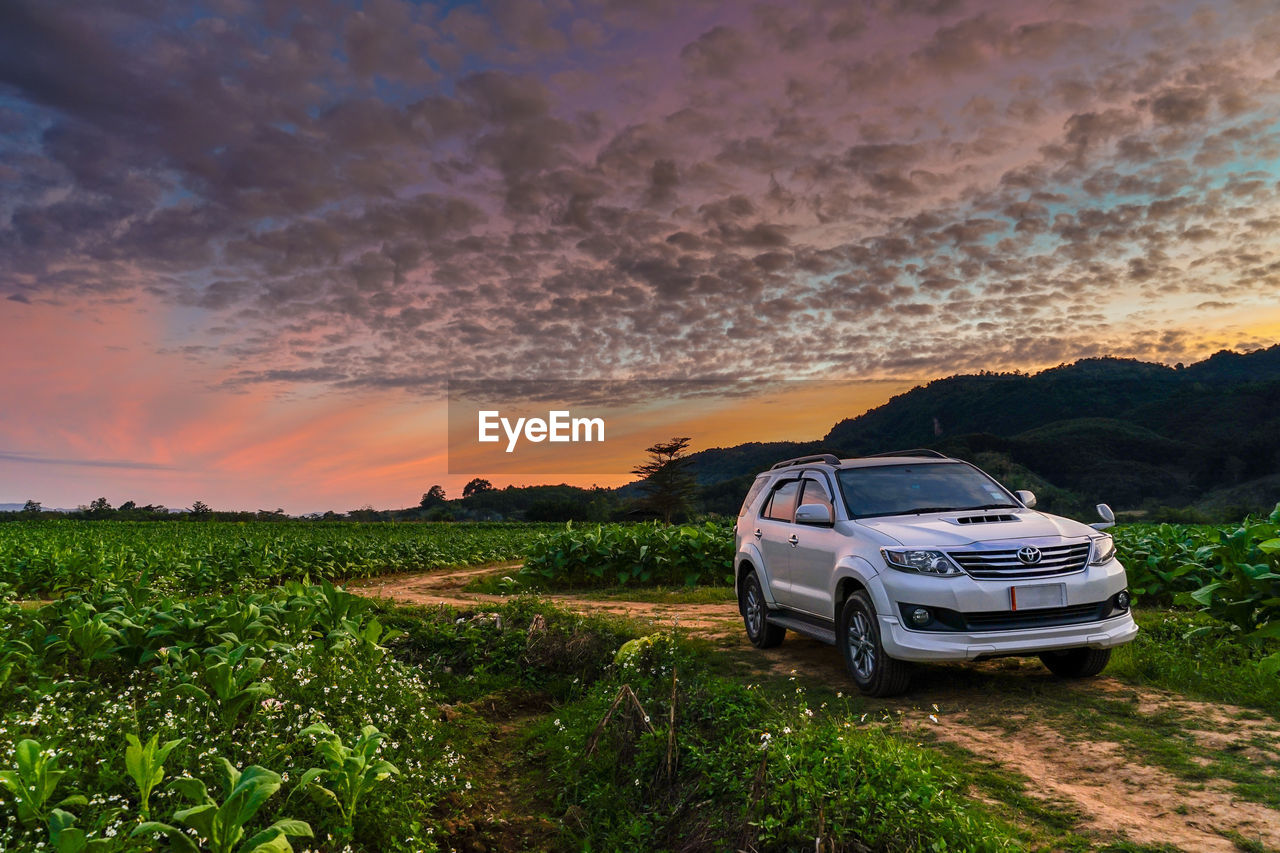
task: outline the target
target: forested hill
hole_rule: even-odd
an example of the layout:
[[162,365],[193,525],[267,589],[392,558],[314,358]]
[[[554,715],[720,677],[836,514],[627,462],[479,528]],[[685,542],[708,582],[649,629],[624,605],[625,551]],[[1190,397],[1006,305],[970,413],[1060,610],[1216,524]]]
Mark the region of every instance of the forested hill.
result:
[[1262,506],[1280,501],[1280,347],[1243,354],[1224,351],[1198,363],[1179,368],[1114,358],[1087,359],[1034,374],[954,375],[911,390],[866,413],[837,423],[821,442],[753,444],[708,450],[694,455],[694,468],[708,493],[715,494],[717,482],[737,481],[789,456],[825,450],[847,456],[914,447],[930,447],[1004,470],[1006,477],[1034,482],[1068,502],[1108,501],[1119,508],[1159,505],[1182,506],[1216,501],[1234,506]]

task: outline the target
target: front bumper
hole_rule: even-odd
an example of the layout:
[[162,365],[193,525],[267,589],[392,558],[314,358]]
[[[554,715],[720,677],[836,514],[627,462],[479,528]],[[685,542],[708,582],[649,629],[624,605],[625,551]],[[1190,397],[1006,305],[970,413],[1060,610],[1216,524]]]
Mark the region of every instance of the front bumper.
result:
[[1120,615],[1098,622],[1050,627],[988,632],[929,632],[907,630],[897,617],[883,614],[879,617],[882,646],[891,658],[910,661],[957,661],[1009,655],[1029,655],[1047,651],[1080,647],[1109,648],[1130,642],[1139,630],[1129,611]]

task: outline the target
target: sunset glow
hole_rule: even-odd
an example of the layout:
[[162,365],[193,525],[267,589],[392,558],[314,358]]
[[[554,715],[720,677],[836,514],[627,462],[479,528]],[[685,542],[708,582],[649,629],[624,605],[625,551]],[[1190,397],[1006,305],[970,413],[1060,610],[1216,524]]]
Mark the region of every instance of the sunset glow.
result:
[[694,450],[749,441],[806,440],[920,382],[959,372],[1039,369],[1089,356],[1112,355],[1176,364],[1280,341],[1280,13],[1269,3],[916,0],[736,3],[584,0],[421,4],[394,1],[169,5],[162,21],[120,1],[73,5],[20,1],[0,7],[0,359],[0,500],[70,507],[95,499],[303,512],[412,505],[432,483],[455,495],[479,470],[449,474],[445,388],[448,379],[838,379],[862,382],[851,396],[798,395],[781,409],[737,401],[694,411],[662,399],[638,401],[606,452],[613,474],[491,478],[495,481],[621,485],[647,442],[690,434]]

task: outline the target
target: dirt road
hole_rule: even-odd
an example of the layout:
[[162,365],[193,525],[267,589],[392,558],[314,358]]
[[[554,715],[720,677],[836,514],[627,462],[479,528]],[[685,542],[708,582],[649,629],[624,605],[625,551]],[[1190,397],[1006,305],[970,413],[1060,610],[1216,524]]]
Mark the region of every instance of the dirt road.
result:
[[[953,746],[1021,784],[1027,795],[1069,816],[1073,832],[1098,841],[1128,840],[1145,845],[1172,845],[1187,851],[1280,850],[1280,812],[1256,802],[1271,781],[1280,789],[1280,721],[1230,705],[1199,703],[1173,693],[1136,687],[1107,676],[1076,683],[1053,679],[1036,660],[1006,659],[987,663],[921,667],[908,696],[899,700],[859,700],[858,708],[893,716],[923,740]],[[652,622],[656,628],[678,627],[715,643],[747,677],[757,679],[792,678],[817,690],[848,690],[849,683],[837,652],[827,645],[792,634],[778,649],[759,651],[747,644],[734,603],[660,604],[555,594],[544,597],[578,612],[607,613]],[[502,597],[468,592],[463,588],[479,575],[514,573],[516,564],[374,579],[351,586],[352,591],[409,604],[445,604],[466,609],[502,601]]]

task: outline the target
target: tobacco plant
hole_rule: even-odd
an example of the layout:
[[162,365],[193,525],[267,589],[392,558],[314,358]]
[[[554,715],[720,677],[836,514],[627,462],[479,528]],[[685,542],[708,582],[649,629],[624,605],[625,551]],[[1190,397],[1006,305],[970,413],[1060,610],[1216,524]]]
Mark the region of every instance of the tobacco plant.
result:
[[670,526],[657,524],[574,526],[570,524],[557,533],[539,537],[530,547],[520,576],[527,584],[552,588],[671,585],[688,586],[732,583],[733,529],[728,522],[709,521],[699,525]]
[[150,820],[150,797],[153,790],[164,779],[164,770],[163,763],[171,751],[185,743],[185,739],[168,740],[162,747],[158,742],[158,735],[153,735],[145,745],[133,734],[126,734],[127,745],[125,753],[125,760],[127,773],[137,786],[139,793],[139,812],[144,820]]
[[41,823],[48,819],[51,808],[87,804],[86,798],[79,795],[68,796],[57,802],[53,802],[54,792],[66,771],[56,769],[57,753],[43,748],[36,740],[24,739],[17,744],[15,751],[16,768],[0,770],[0,786],[8,791],[18,818],[22,823]]
[[195,840],[182,829],[162,822],[144,821],[133,832],[133,836],[160,835],[166,838],[171,849],[196,853],[203,850],[209,853],[285,853],[292,850],[289,837],[312,837],[311,827],[301,820],[281,819],[246,839],[246,827],[269,798],[279,790],[282,781],[279,774],[255,765],[240,771],[225,759],[221,759],[225,778],[225,795],[221,804],[213,798],[202,781],[188,777],[175,780],[171,787],[196,805],[175,813],[172,819],[197,833]]
[[315,749],[325,762],[326,767],[309,769],[302,778],[301,783],[319,802],[337,806],[342,820],[341,835],[349,839],[353,833],[355,816],[361,799],[375,784],[400,773],[395,766],[377,756],[381,741],[386,737],[375,726],[365,725],[353,745],[348,746],[325,724],[314,724],[301,731],[299,737],[313,736],[320,737]]

